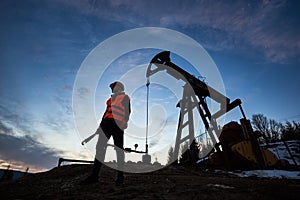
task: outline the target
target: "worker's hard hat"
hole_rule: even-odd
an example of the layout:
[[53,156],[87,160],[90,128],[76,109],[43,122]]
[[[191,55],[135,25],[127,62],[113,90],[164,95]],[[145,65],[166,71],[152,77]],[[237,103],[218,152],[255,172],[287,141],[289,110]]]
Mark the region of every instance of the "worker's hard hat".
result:
[[118,81],[116,81],[112,83],[108,86],[113,90],[116,86],[117,87],[122,91],[124,91],[124,84]]

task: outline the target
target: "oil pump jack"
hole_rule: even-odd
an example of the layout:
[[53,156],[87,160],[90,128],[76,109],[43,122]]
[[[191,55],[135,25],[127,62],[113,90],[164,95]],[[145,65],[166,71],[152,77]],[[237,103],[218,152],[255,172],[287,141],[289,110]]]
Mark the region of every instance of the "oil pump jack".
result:
[[[184,82],[182,97],[177,105],[180,109],[175,147],[174,148],[174,157],[178,159],[181,144],[187,141],[192,144],[195,138],[194,135],[194,119],[193,112],[195,108],[197,110],[202,120],[206,130],[215,146],[209,157],[211,162],[231,166],[232,161],[237,159],[237,158],[245,160],[257,168],[264,169],[270,166],[275,165],[278,160],[276,156],[271,152],[264,148],[260,147],[256,136],[253,131],[250,121],[246,117],[242,107],[242,103],[240,99],[236,99],[232,101],[227,97],[186,71],[181,68],[171,61],[170,55],[170,51],[163,51],[153,57],[148,66],[146,74],[147,82],[148,87],[150,83],[150,77],[159,72],[164,71],[173,77]],[[217,122],[218,118],[222,116],[238,106],[243,117],[240,120],[241,125],[238,125],[240,129],[230,129],[230,124],[221,128]],[[219,104],[219,110],[214,113],[211,113],[206,100],[208,97]],[[183,130],[188,128],[188,134],[184,137]],[[222,136],[219,141],[218,136]]]

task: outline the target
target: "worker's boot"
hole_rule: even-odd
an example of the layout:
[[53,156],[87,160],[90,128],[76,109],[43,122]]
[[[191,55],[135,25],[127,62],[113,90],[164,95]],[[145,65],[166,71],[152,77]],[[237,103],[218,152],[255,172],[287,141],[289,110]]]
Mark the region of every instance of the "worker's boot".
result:
[[117,177],[115,181],[115,185],[118,186],[125,184],[124,183],[124,175],[123,171],[117,171]]
[[95,183],[99,182],[99,173],[102,166],[102,163],[96,159],[95,158],[92,172],[87,178],[80,182],[80,185],[86,185]]

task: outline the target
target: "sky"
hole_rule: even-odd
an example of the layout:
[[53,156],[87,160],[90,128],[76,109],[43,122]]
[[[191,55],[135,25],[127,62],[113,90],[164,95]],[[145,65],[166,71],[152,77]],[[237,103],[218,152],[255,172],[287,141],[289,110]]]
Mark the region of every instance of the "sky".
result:
[[[138,74],[123,80],[147,82],[143,74],[150,59],[160,50],[154,49],[142,49],[124,54],[110,63],[96,87],[94,106],[96,113],[81,113],[94,115],[98,120],[90,125],[87,133],[81,134],[76,123],[73,104],[74,86],[79,69],[97,46],[111,37],[122,32],[138,28],[151,27],[166,28],[186,35],[199,43],[208,53],[216,65],[222,78],[226,92],[226,96],[233,100],[237,98],[241,98],[246,115],[250,119],[253,114],[261,113],[270,118],[280,122],[300,120],[300,111],[299,107],[300,97],[299,89],[300,83],[300,28],[299,1],[256,0],[250,1],[216,1],[201,1],[196,0],[184,1],[142,1],[136,0],[86,1],[76,0],[72,1],[62,0],[27,1],[3,0],[0,4],[0,51],[0,166],[4,168],[9,164],[15,169],[25,170],[28,166],[32,172],[54,168],[59,157],[81,159],[94,159],[91,150],[96,141],[91,142],[88,148],[81,146],[80,142],[84,137],[93,133],[105,109],[105,100],[111,95],[107,84],[123,77],[124,73]],[[175,107],[176,99],[168,89],[154,84],[150,89],[150,103],[152,107],[150,120],[154,134],[150,135],[150,150],[159,149],[165,151],[175,137],[178,112]],[[136,134],[145,131],[145,123],[146,89],[141,85],[132,95],[132,114],[126,141],[131,145],[137,141],[142,151],[145,137]],[[194,72],[188,61],[184,61],[172,54],[186,71]],[[235,110],[227,115],[230,120],[237,121],[240,114]],[[159,162],[163,163],[165,158],[156,153]],[[82,95],[90,91],[82,90]],[[162,123],[165,129],[161,131]]]

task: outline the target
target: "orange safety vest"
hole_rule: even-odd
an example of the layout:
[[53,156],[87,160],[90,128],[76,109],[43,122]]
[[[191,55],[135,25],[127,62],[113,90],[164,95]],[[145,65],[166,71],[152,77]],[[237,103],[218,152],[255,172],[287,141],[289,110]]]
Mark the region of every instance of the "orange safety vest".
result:
[[129,109],[125,107],[122,103],[125,96],[126,96],[129,98],[126,94],[120,94],[112,98],[109,98],[106,103],[107,105],[106,111],[103,118],[105,119],[107,118],[111,118],[119,121],[120,122],[127,122],[127,120],[125,118],[125,109]]

